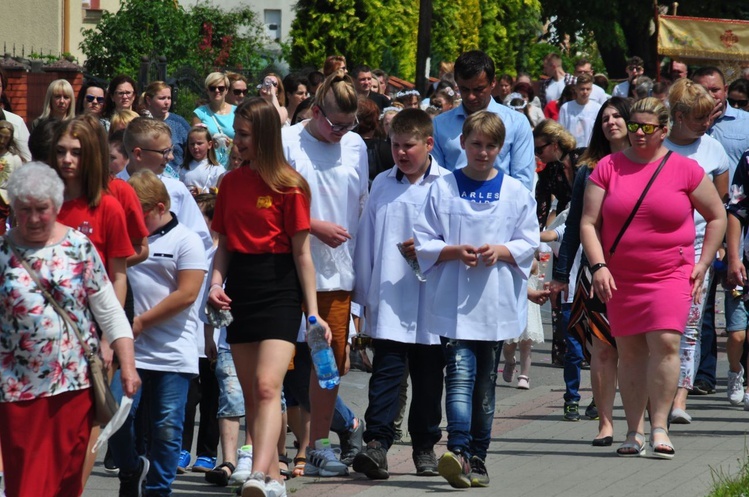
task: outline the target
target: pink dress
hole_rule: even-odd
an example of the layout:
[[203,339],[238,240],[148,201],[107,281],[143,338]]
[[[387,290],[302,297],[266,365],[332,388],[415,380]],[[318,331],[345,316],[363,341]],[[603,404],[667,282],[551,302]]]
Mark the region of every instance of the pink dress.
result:
[[691,288],[690,277],[694,264],[694,250],[695,230],[692,205],[688,195],[699,185],[705,173],[696,161],[673,153],[648,192],[632,222],[621,239],[614,255],[609,256],[609,250],[645,187],[660,163],[662,159],[646,164],[635,163],[620,152],[604,157],[588,179],[606,191],[602,206],[602,221],[601,236],[605,258],[617,288],[606,308],[613,336],[627,336],[655,330],[673,330],[681,333],[685,328],[691,301]]

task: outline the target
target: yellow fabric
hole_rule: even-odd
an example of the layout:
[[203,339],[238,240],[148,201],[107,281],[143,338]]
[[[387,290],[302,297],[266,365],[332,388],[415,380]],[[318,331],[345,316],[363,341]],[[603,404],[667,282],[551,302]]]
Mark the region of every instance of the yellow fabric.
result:
[[734,61],[749,61],[749,22],[736,20],[711,19],[676,16],[659,16],[658,54],[682,60],[687,59]]

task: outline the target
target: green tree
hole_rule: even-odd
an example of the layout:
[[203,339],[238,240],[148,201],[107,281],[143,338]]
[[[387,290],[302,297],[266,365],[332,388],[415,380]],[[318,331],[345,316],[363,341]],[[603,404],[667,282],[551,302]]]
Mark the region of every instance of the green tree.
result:
[[526,67],[530,47],[534,44],[540,31],[539,19],[541,8],[540,0],[481,0],[481,26],[479,30],[479,46],[493,58],[498,74],[503,72],[515,74],[518,68]]
[[212,69],[228,66],[253,68],[261,63],[259,56],[267,39],[264,34],[264,29],[254,12],[248,7],[226,12],[205,3],[198,5],[187,11],[173,0],[123,0],[120,9],[117,13],[104,12],[101,22],[93,29],[84,30],[84,40],[80,46],[87,58],[86,67],[91,74],[104,78],[110,78],[117,74],[137,75],[142,56],[166,56],[169,72],[188,65],[204,73]]

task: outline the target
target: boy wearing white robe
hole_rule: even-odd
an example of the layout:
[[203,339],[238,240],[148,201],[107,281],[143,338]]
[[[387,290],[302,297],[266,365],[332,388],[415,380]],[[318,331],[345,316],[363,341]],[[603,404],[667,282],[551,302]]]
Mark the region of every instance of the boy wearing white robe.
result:
[[[398,413],[398,401],[401,379],[407,367],[412,381],[412,398],[408,422],[417,474],[423,476],[437,476],[437,462],[433,446],[442,438],[440,429],[444,358],[439,338],[417,324],[423,305],[423,285],[409,264],[415,262],[413,227],[432,182],[451,173],[439,165],[430,155],[434,143],[432,121],[428,114],[420,109],[405,109],[394,117],[389,131],[395,167],[375,177],[360,223],[354,261],[356,277],[354,300],[364,304],[368,335],[372,336],[374,349],[373,370],[369,383],[369,404],[365,415],[366,427],[363,437],[366,447],[354,458],[353,469],[372,479],[388,479],[387,452],[395,438],[394,421]],[[398,244],[403,244],[408,261],[400,253]]]
[[539,228],[535,214],[536,204],[532,195],[519,181],[493,168],[493,163],[503,144],[505,131],[502,121],[494,114],[482,111],[467,117],[460,140],[468,159],[467,166],[433,182],[414,229],[416,254],[419,264],[427,279],[423,297],[426,304],[419,322],[428,331],[440,335],[446,361],[445,377],[448,450],[439,460],[438,471],[454,488],[487,487],[489,482],[485,461],[491,436],[494,407],[495,358],[499,351],[499,341],[518,337],[525,327],[527,316],[527,280],[535,251],[539,244]]

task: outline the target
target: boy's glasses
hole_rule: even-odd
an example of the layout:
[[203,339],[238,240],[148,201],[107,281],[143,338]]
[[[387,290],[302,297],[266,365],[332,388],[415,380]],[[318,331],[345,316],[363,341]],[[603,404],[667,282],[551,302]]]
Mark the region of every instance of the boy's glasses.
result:
[[141,147],[137,147],[144,151],[149,151],[158,153],[162,155],[164,159],[164,160],[168,160],[174,149],[174,146],[161,150],[145,148]]
[[217,92],[218,91],[220,93],[224,93],[226,90],[226,86],[215,86],[211,85],[207,87],[211,93]]
[[348,124],[333,124],[328,118],[326,114],[324,109],[320,106],[318,106],[323,116],[328,123],[331,128],[332,132],[338,133],[347,132],[352,130],[358,126],[359,124],[358,118],[355,115],[355,122]]
[[626,125],[628,132],[635,133],[641,129],[645,135],[650,135],[654,133],[658,129],[662,128],[664,126],[654,124],[646,123],[628,122]]
[[749,99],[744,99],[736,100],[738,99],[727,98],[728,102],[731,107],[738,108],[743,108],[749,105]]
[[87,94],[84,98],[85,98],[86,102],[91,103],[95,102],[99,104],[104,104],[105,101],[105,97],[101,97]]

